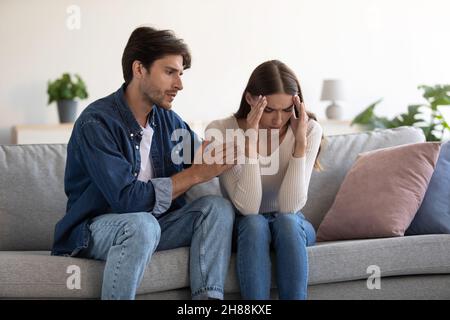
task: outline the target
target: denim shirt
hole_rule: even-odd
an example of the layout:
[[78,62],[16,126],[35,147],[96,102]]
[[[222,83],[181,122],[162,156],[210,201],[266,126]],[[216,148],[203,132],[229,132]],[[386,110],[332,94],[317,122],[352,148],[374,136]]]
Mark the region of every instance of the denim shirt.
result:
[[[57,255],[75,256],[80,250],[87,247],[90,239],[89,223],[94,217],[108,213],[150,212],[157,218],[184,205],[186,201],[182,195],[172,202],[172,183],[171,176],[190,166],[194,152],[199,145],[199,139],[186,123],[174,112],[154,105],[149,118],[149,124],[154,131],[150,153],[154,178],[147,183],[137,180],[140,169],[140,144],[143,132],[125,101],[125,83],[118,91],[89,105],[82,113],[75,123],[67,148],[67,156],[64,181],[66,194],[68,198],[66,213],[60,221],[56,224],[52,254]],[[172,154],[178,156],[176,161],[172,161]]]

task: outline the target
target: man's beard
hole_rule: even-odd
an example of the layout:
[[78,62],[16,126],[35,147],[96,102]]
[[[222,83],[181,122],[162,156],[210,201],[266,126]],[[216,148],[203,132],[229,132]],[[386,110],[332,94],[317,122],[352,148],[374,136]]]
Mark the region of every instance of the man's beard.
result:
[[143,93],[144,97],[150,104],[151,105],[155,104],[165,109],[171,109],[172,105],[170,102],[164,101],[165,94],[160,90],[158,89],[154,89],[156,90],[152,90],[144,91]]

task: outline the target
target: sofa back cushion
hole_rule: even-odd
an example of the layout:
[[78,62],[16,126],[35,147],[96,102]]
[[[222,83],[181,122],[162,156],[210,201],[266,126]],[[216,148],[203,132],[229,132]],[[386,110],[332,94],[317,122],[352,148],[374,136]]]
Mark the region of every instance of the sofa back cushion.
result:
[[[67,146],[63,144],[37,144],[35,145],[0,145],[0,250],[50,250],[52,245],[55,225],[64,214],[66,210],[67,198],[64,192],[64,176]],[[208,182],[200,184],[188,191],[186,199],[189,202],[204,195],[213,194],[220,194],[220,187],[217,177]]]
[[365,152],[377,149],[412,143],[424,142],[425,138],[422,130],[414,127],[398,127],[400,128],[379,130],[343,135],[330,136],[326,137],[320,153],[319,160],[323,168],[323,171],[313,171],[308,191],[308,200],[302,211],[307,219],[310,221],[317,230],[325,215],[331,207],[339,188],[347,173],[355,161],[359,153]]
[[66,154],[66,145],[61,144],[49,145],[20,145],[0,146],[0,250],[49,250],[52,244],[55,224],[65,213],[67,199],[64,193],[64,173]]

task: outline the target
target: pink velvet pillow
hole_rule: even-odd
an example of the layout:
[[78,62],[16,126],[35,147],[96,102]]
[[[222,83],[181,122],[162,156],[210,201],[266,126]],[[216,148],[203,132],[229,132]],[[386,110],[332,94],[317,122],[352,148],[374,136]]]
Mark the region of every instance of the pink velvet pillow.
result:
[[380,149],[359,154],[353,166],[346,176],[336,196],[333,204],[320,225],[317,234],[317,241],[370,238],[402,236],[412,221],[422,201],[435,167],[439,153],[440,143],[425,142]]

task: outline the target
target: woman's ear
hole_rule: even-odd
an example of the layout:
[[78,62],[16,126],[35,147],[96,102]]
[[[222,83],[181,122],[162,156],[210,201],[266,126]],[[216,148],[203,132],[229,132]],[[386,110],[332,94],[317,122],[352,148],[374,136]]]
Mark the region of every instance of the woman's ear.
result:
[[248,92],[246,92],[245,95],[246,102],[251,106],[254,104],[254,97]]

